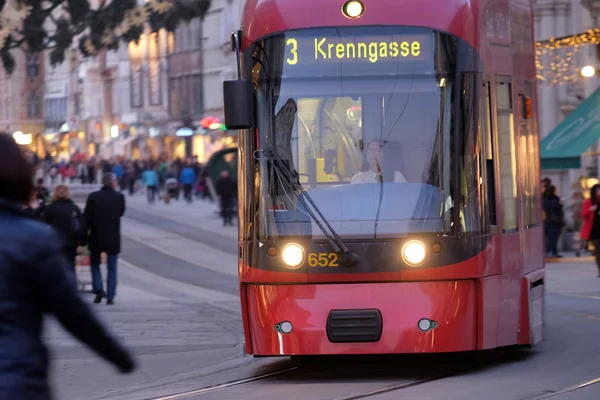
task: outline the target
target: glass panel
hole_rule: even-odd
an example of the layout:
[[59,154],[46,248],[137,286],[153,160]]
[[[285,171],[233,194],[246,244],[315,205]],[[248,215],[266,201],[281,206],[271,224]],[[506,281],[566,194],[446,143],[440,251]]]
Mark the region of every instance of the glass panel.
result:
[[[539,192],[537,189],[537,185],[540,165],[539,164],[539,147],[536,132],[534,132],[534,119],[533,117],[526,120],[527,127],[528,157],[527,172],[529,199],[528,197],[529,215],[528,225],[534,225],[539,223],[538,212],[539,214]],[[530,81],[525,81],[525,95],[533,99],[533,83]]]
[[499,82],[496,85],[498,137],[500,156],[500,174],[502,201],[502,211],[503,227],[504,231],[509,231],[518,229],[517,207],[517,190],[515,138],[514,125],[514,116],[512,110],[503,108],[511,104],[511,83]]
[[[341,237],[392,237],[412,232],[451,232],[454,201],[451,196],[452,100],[457,40],[447,35],[420,28],[363,28],[307,30],[272,36],[249,48],[245,59],[253,65],[252,74],[257,90],[257,122],[261,149],[275,152],[287,168],[299,175],[298,179],[328,221]],[[303,202],[306,196],[273,165],[274,161],[265,153],[255,155],[260,159],[262,236],[271,237],[294,235],[290,230],[297,229],[299,220],[309,221]],[[468,173],[470,183],[466,195],[477,203],[477,179]],[[468,163],[472,162],[477,139],[470,137]],[[466,97],[474,96],[475,86],[468,85]],[[319,236],[321,231],[313,228],[310,235]]]
[[479,133],[477,128],[478,116],[479,97],[477,90],[480,86],[478,74],[470,73],[463,76],[462,117],[463,124],[459,162],[460,166],[460,206],[461,231],[467,233],[481,233],[483,229],[482,219],[483,181],[480,166],[481,146]]
[[491,119],[491,101],[490,86],[489,82],[485,82],[482,86],[483,90],[483,100],[481,103],[481,113],[482,117],[481,121],[485,147],[484,167],[485,173],[484,185],[486,186],[486,205],[488,212],[488,222],[484,225],[497,225],[496,206],[495,168],[494,159],[494,140]]

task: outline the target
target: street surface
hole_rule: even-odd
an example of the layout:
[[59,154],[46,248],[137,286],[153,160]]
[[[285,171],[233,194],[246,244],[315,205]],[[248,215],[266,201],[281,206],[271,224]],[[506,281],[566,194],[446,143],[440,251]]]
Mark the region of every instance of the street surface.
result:
[[[346,358],[304,363],[283,359],[255,359],[243,356],[241,344],[243,340],[237,290],[237,227],[223,227],[215,212],[216,206],[205,201],[197,201],[191,205],[182,202],[146,204],[144,196],[127,197],[128,208],[123,224],[123,252],[120,259],[118,294],[113,307],[92,304],[93,295],[82,293],[115,335],[134,351],[140,367],[133,375],[119,375],[116,370],[73,339],[53,321],[49,321],[46,332],[53,356],[52,377],[58,399],[81,400],[111,399],[120,400],[159,399],[260,399],[271,398],[331,400],[366,398],[377,400],[408,399],[442,399],[529,400],[547,398],[562,400],[600,400],[600,281],[591,257],[574,258],[566,257],[558,263],[548,264],[547,281],[546,340],[531,350],[473,354]],[[82,268],[80,275],[82,280],[89,280],[88,272]],[[574,385],[587,384],[584,388],[569,391]],[[249,379],[271,373],[275,374],[259,380]]]

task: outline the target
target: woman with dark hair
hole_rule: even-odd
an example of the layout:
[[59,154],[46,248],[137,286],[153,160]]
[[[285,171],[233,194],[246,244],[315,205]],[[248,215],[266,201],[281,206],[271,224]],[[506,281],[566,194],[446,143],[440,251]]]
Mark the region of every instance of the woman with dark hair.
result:
[[46,206],[41,214],[41,220],[53,227],[61,236],[64,253],[69,269],[68,271],[74,284],[76,284],[76,277],[75,266],[78,246],[82,245],[86,237],[81,210],[71,199],[70,190],[64,185],[59,185],[55,188],[50,205]]
[[598,207],[600,203],[600,185],[597,184],[592,187],[590,194],[590,199],[586,199],[583,204],[581,213],[584,220],[584,226],[582,229],[582,238],[584,233],[584,227],[588,226],[589,226],[589,235],[587,239],[593,242],[594,246],[594,253],[598,270],[598,275],[600,278],[600,211]]
[[[598,200],[600,185],[596,184],[591,189],[590,194],[590,198],[584,200],[582,205],[581,214],[582,219],[583,223],[580,232],[580,238],[583,244],[587,243],[590,239],[592,228],[594,221],[595,212],[597,211]],[[587,245],[583,245],[583,248],[587,249]]]
[[561,230],[564,225],[564,217],[563,206],[560,199],[557,195],[555,186],[550,185],[546,187],[546,189],[544,193],[543,206],[546,216],[545,224],[546,238],[546,254],[552,257],[561,257],[558,253],[558,242]]
[[64,328],[103,357],[117,366],[123,374],[134,370],[134,363],[127,351],[109,334],[80,297],[68,277],[60,240],[56,232],[40,222],[32,220],[23,214],[22,206],[28,204],[34,192],[31,166],[26,161],[19,147],[10,135],[0,132],[0,400],[48,400],[52,398],[48,380],[49,358],[47,349],[42,340],[43,314],[53,314]]
[[386,155],[384,151],[385,144],[382,140],[374,139],[369,144],[365,153],[365,161],[361,170],[361,171],[353,176],[351,182],[353,184],[388,182],[407,182],[407,180],[401,172],[396,170],[391,171],[386,168]]

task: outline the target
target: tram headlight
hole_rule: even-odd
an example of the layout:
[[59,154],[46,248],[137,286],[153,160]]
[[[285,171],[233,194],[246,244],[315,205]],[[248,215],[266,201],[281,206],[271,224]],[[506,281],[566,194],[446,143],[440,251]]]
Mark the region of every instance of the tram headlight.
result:
[[425,259],[426,251],[425,245],[421,242],[416,240],[412,240],[406,243],[405,243],[402,249],[402,257],[404,261],[408,264],[412,266],[418,266],[422,265]]
[[362,16],[365,10],[365,6],[361,1],[357,0],[350,0],[345,3],[342,7],[342,13],[348,18],[354,19],[358,18]]
[[296,269],[300,267],[304,262],[305,256],[305,252],[302,246],[294,243],[290,243],[285,246],[282,251],[282,259],[287,268],[292,269]]

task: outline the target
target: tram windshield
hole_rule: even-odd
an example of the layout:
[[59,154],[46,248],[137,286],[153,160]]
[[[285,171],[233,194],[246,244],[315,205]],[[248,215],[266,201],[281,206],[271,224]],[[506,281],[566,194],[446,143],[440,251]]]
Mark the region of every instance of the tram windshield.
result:
[[[452,108],[458,39],[428,29],[408,27],[359,27],[355,28],[323,28],[288,32],[267,37],[250,46],[244,56],[244,65],[252,65],[251,75],[256,88],[258,150],[254,154],[260,165],[260,237],[267,238],[304,235],[317,238],[321,233],[305,210],[311,204],[303,200],[307,193],[333,229],[343,238],[384,238],[419,232],[445,233],[451,231],[453,213],[451,132],[454,116]],[[265,152],[273,149],[307,192],[302,192],[275,168]]]

